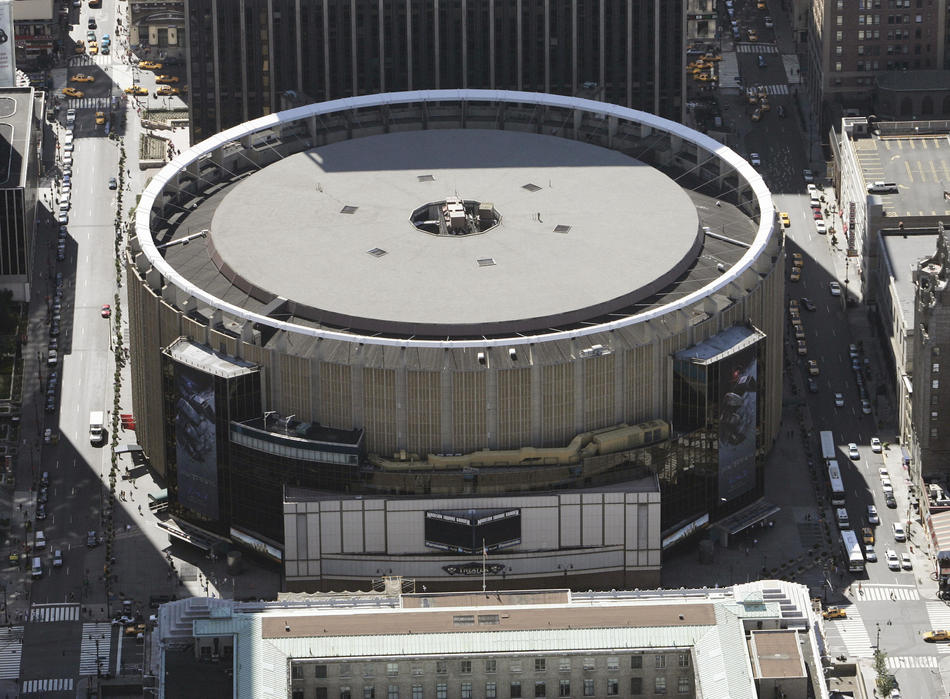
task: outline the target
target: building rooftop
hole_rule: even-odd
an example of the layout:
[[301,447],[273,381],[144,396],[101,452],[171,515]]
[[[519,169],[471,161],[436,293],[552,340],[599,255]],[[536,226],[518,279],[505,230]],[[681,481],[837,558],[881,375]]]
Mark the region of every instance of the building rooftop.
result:
[[224,378],[230,378],[258,371],[258,365],[218,353],[206,346],[181,337],[166,349],[166,353],[177,361],[210,374]]
[[0,188],[12,188],[25,186],[33,116],[34,90],[29,87],[0,89]]
[[798,635],[794,631],[782,630],[752,631],[750,642],[751,653],[757,677],[766,678],[804,677],[808,674],[805,665],[798,642]]
[[950,203],[944,193],[950,189],[950,143],[947,132],[942,133],[916,134],[906,129],[900,133],[890,132],[885,135],[875,134],[867,138],[856,138],[851,141],[866,185],[878,181],[893,182],[898,185],[898,193],[873,195],[881,202],[887,217],[950,216]]
[[897,292],[899,307],[904,320],[904,327],[913,328],[914,320],[915,286],[913,280],[912,271],[916,270],[917,264],[921,259],[932,256],[936,250],[937,233],[935,229],[897,231],[899,230],[881,230],[881,248],[886,258],[892,276],[893,284]]

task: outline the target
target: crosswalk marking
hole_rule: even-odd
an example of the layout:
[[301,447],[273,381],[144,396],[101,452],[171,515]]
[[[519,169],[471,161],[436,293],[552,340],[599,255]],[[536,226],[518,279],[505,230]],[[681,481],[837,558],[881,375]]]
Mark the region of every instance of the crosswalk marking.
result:
[[869,658],[873,656],[873,649],[865,625],[855,604],[843,608],[847,613],[847,618],[826,622],[824,627],[827,635],[829,629],[834,629],[847,649],[848,655],[858,658]]
[[[950,607],[947,603],[940,601],[927,601],[926,606],[931,629],[950,629]],[[934,645],[938,654],[946,654],[950,653],[950,644],[939,643]]]
[[911,585],[878,585],[864,584],[860,589],[858,599],[861,601],[895,601],[899,600],[908,601],[915,601],[920,599],[920,594],[916,587]]
[[110,109],[111,103],[111,97],[92,97],[70,98],[66,101],[69,108],[85,109],[106,110]]
[[112,623],[107,622],[103,623],[83,623],[80,659],[80,676],[96,675],[99,668],[99,658],[101,657],[103,671],[109,666],[112,632]]
[[15,626],[11,627],[0,627],[0,680],[12,680],[19,677],[22,652],[23,626]]
[[22,683],[21,694],[57,691],[73,691],[74,680],[72,678],[60,678],[56,679],[24,680]]
[[736,43],[736,53],[774,54],[780,53],[777,46],[773,44],[745,43]]
[[887,656],[885,662],[887,668],[893,670],[913,668],[938,668],[938,658],[935,656]]
[[29,622],[33,623],[41,623],[78,621],[80,614],[80,604],[62,603],[64,604],[34,604],[31,609]]

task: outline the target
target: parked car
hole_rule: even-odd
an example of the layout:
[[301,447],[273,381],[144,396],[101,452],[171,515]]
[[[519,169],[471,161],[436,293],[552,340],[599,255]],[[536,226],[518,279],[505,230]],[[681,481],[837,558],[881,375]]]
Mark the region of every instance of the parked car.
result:
[[858,460],[860,457],[859,451],[857,445],[854,443],[848,443],[848,449],[849,457],[853,460]]
[[896,553],[896,552],[888,548],[885,552],[885,558],[887,562],[889,570],[900,570],[900,562]]
[[894,536],[895,541],[902,542],[906,541],[906,531],[903,525],[899,522],[896,522],[892,525]]
[[844,407],[845,404],[843,394],[841,393],[834,393],[834,399],[835,407],[840,408]]
[[880,439],[874,436],[870,441],[870,445],[873,453],[882,453],[882,444]]
[[878,559],[875,551],[872,544],[865,544],[865,559],[869,562],[876,562]]
[[901,566],[904,570],[912,570],[912,561],[910,556],[908,552],[903,552],[900,554]]
[[873,525],[877,525],[881,522],[877,511],[875,505],[867,505],[867,518],[869,523]]
[[846,610],[836,606],[827,608],[822,614],[822,617],[827,620],[839,619],[843,619],[847,618]]
[[837,297],[841,295],[841,289],[840,284],[836,281],[831,281],[829,284],[829,288],[831,295]]

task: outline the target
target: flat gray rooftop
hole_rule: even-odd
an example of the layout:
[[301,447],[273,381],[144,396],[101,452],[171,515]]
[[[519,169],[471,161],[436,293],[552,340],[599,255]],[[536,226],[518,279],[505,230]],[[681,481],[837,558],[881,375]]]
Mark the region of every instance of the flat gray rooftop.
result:
[[933,256],[936,251],[937,232],[912,234],[905,231],[906,235],[902,234],[882,234],[881,238],[884,251],[888,259],[894,279],[894,285],[897,292],[900,310],[904,320],[904,327],[913,328],[915,289],[912,278],[912,273],[920,259]]
[[[425,130],[353,139],[292,156],[243,179],[221,198],[212,216],[210,241],[216,266],[249,287],[292,301],[321,322],[373,331],[428,334],[533,330],[587,320],[634,305],[669,286],[695,264],[703,243],[697,210],[688,192],[660,171],[615,151],[551,136],[492,130]],[[414,209],[452,196],[492,203],[502,218],[499,225],[483,233],[464,236],[435,236],[416,229],[409,220]]]
[[33,105],[33,88],[0,88],[0,188],[12,188],[24,186],[26,175],[26,159],[30,144],[31,125]]
[[877,181],[894,182],[898,184],[899,193],[878,195],[888,216],[950,216],[950,203],[943,193],[950,188],[950,142],[946,133],[937,137],[906,137],[900,136],[861,138],[853,141],[854,146],[866,184]]

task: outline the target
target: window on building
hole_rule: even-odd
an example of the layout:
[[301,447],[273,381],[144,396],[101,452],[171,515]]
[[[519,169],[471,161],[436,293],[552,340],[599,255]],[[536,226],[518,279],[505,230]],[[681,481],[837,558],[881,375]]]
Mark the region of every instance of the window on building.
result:
[[659,654],[655,656],[655,669],[666,669],[666,658],[663,654]]
[[521,660],[516,660],[510,662],[509,668],[510,672],[514,673],[518,673],[522,672],[522,664]]
[[371,663],[363,665],[362,673],[364,677],[375,677],[375,665]]
[[363,690],[363,699],[375,699],[375,686],[371,685],[364,685]]
[[690,693],[690,680],[688,676],[680,676],[678,679],[678,685],[677,690],[679,694],[686,694]]
[[411,672],[412,676],[417,677],[424,675],[424,667],[420,665],[413,665],[411,668]]
[[[837,31],[836,32],[836,41],[840,42],[843,41],[843,31],[839,30]],[[858,33],[860,39],[863,32],[863,31],[859,31]]]
[[351,667],[349,663],[339,663],[339,677],[347,677],[351,676]]
[[843,55],[843,47],[839,45],[835,47],[835,53],[838,57]]
[[607,696],[615,696],[619,695],[619,679],[607,679]]
[[678,666],[681,668],[688,668],[690,665],[690,657],[689,653],[680,653],[678,659]]
[[938,379],[934,379],[933,381],[932,379],[932,389],[936,390],[939,389],[939,381]]
[[486,699],[497,699],[497,686],[495,682],[486,682],[485,689],[485,695]]
[[842,62],[838,61],[835,64],[834,70],[837,72],[841,72],[843,70],[843,66]]
[[497,665],[495,659],[485,659],[485,672],[491,674],[495,673]]
[[351,687],[347,686],[340,686],[339,695],[340,699],[352,699]]
[[535,682],[534,697],[546,697],[546,682],[542,680]]
[[836,0],[836,7],[839,11],[844,9],[844,0]]
[[472,682],[466,681],[461,683],[460,688],[460,693],[461,699],[472,699]]
[[643,665],[643,655],[633,655],[630,659],[630,669],[642,669]]
[[[294,689],[296,690],[292,690],[292,699],[304,699],[304,691],[301,689]],[[325,691],[325,688],[321,688],[324,689]]]
[[584,658],[583,665],[583,671],[593,671],[595,668],[595,659],[591,657],[587,657],[589,658]]
[[291,675],[293,680],[302,680],[304,677],[303,670],[302,666],[296,663],[291,664]]
[[510,687],[509,696],[513,699],[518,699],[522,697],[521,686],[520,681],[510,681]]
[[642,695],[643,691],[643,677],[632,677],[630,681],[630,693],[635,696]]
[[559,658],[559,672],[571,672],[571,662],[570,658]]
[[619,670],[619,657],[607,657],[607,671],[615,671]]
[[392,677],[398,676],[398,663],[387,663],[387,676]]
[[841,15],[837,15],[836,18],[836,25],[839,26],[843,26],[843,16]]
[[424,699],[424,695],[423,686],[418,684],[413,684],[411,689],[411,693],[412,699]]
[[436,699],[447,699],[448,694],[446,682],[439,682],[436,686]]
[[460,674],[470,674],[472,671],[472,664],[471,660],[461,660],[460,663]]
[[655,679],[654,694],[666,694],[666,676],[656,676]]
[[930,437],[934,439],[936,439],[938,435],[938,432],[936,427],[931,427],[930,432]]
[[387,692],[387,699],[399,699],[399,685],[389,684]]
[[560,679],[559,682],[559,697],[571,697],[571,685],[570,680],[566,679]]
[[595,680],[593,679],[587,678],[583,680],[583,696],[595,696]]
[[436,662],[436,670],[437,674],[447,674],[447,662],[441,660]]
[[546,660],[543,658],[535,658],[534,662],[535,672],[544,672],[546,669]]
[[940,368],[940,364],[938,363],[933,363],[932,366],[932,373],[939,373]]
[[314,678],[327,678],[327,665],[323,664],[314,665]]

